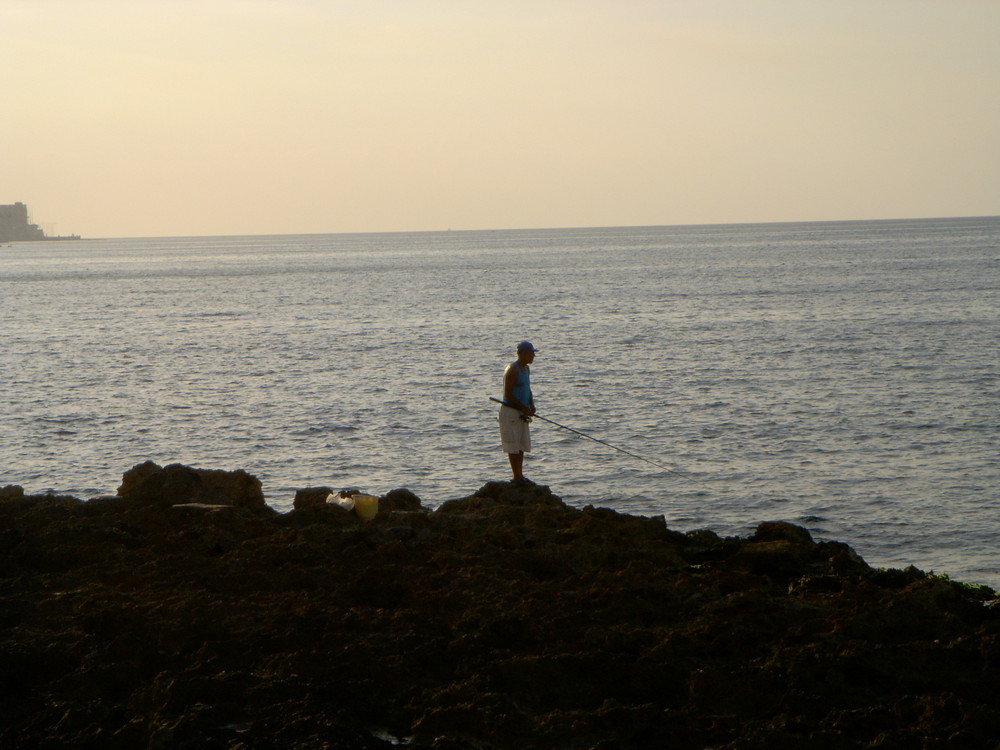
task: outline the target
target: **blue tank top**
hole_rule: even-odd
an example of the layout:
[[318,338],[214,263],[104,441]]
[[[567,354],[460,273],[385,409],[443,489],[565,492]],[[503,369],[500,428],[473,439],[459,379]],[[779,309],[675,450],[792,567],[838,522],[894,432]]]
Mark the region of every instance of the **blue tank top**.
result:
[[511,365],[517,370],[517,380],[514,386],[511,390],[514,397],[524,404],[530,406],[532,403],[532,397],[530,385],[530,372],[526,369],[522,369],[516,361]]

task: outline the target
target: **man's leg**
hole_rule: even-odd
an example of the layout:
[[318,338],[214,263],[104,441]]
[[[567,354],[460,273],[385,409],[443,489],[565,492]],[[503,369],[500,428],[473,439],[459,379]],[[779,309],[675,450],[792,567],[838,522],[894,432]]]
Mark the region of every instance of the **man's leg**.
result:
[[524,455],[523,451],[518,453],[509,453],[508,456],[513,475],[514,480],[520,479],[523,475],[523,465]]

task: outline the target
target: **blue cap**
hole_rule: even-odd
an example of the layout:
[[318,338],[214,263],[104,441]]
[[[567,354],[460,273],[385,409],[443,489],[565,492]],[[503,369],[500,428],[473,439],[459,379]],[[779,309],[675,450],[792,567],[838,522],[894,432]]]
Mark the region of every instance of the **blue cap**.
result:
[[518,343],[516,349],[518,353],[527,352],[534,352],[538,351],[533,345],[530,341],[525,340]]

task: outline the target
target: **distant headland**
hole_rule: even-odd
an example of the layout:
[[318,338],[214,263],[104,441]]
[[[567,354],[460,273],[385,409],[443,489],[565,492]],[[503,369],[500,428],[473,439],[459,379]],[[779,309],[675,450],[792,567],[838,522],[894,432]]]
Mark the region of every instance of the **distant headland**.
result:
[[26,204],[18,202],[13,204],[0,205],[0,242],[24,241],[61,240],[75,240],[80,239],[80,235],[58,236],[47,236],[41,227],[30,222]]

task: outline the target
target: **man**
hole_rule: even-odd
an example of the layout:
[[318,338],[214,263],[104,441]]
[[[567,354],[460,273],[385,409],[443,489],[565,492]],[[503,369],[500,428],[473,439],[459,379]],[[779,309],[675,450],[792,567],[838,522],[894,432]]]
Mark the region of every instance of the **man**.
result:
[[513,484],[530,485],[535,484],[523,475],[524,454],[531,451],[529,424],[531,416],[536,413],[530,383],[530,365],[534,360],[537,351],[529,341],[522,341],[516,347],[517,359],[505,368],[503,376],[503,405],[498,416],[502,446],[508,457],[513,476]]

